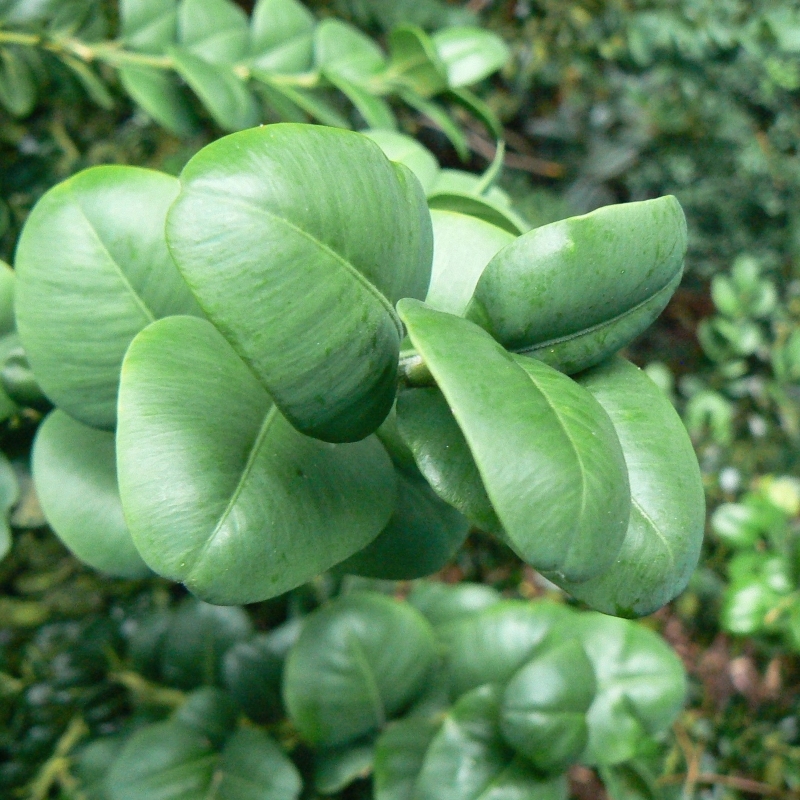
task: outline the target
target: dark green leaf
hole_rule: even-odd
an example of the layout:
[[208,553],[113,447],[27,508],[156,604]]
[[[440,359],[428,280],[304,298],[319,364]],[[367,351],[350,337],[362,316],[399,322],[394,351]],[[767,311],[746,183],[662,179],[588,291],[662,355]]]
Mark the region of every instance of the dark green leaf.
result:
[[369,739],[334,749],[320,749],[315,752],[314,767],[314,786],[321,794],[330,795],[334,794],[345,788],[356,779],[368,777],[372,770],[374,757],[374,742]]
[[319,127],[282,124],[246,131],[213,143],[193,158],[182,173],[182,191],[169,216],[167,231],[173,255],[207,313],[258,376],[289,420],[304,433],[332,441],[356,441],[376,429],[394,403],[401,326],[391,306],[401,297],[423,297],[429,281],[432,245],[430,217],[418,182],[404,166],[389,162],[375,143],[356,133]]
[[329,82],[346,96],[354,105],[368,127],[379,129],[394,130],[397,126],[397,122],[389,104],[381,98],[371,93],[360,86],[344,78],[335,72],[323,71],[323,74]]
[[694,450],[681,420],[664,394],[645,374],[629,362],[617,358],[580,376],[579,381],[600,403],[610,416],[622,446],[628,470],[631,492],[631,514],[625,539],[616,560],[606,573],[583,583],[569,583],[552,574],[548,576],[576,597],[602,612],[619,616],[642,616],[652,613],[682,592],[696,566],[701,550],[705,521],[704,491]]
[[14,302],[16,289],[16,275],[9,265],[0,260],[0,337],[3,337],[15,330]]
[[171,719],[194,729],[208,739],[214,747],[221,747],[237,727],[238,709],[235,703],[227,693],[215,688],[207,686],[198,689],[191,693],[183,704],[172,714]]
[[434,660],[434,643],[433,632],[426,620],[412,607],[376,593],[354,593],[342,597],[307,617],[299,639],[289,655],[284,676],[284,697],[291,719],[303,737],[316,745],[333,746],[345,744],[379,728],[422,693]]
[[447,584],[436,581],[424,581],[416,584],[408,597],[408,602],[416,608],[436,627],[452,622],[462,617],[466,617],[498,603],[501,599],[500,593],[488,585],[467,583]]
[[11,533],[8,516],[11,509],[17,502],[19,498],[19,483],[15,471],[5,455],[0,454],[0,561],[6,556],[12,545]]
[[51,410],[52,405],[44,395],[36,380],[24,350],[15,334],[10,334],[6,339],[14,339],[18,343],[13,347],[9,346],[4,359],[0,368],[0,386],[5,396],[18,406],[31,408],[44,412]]
[[127,353],[123,368],[117,441],[121,496],[133,537],[143,557],[159,574],[183,582],[203,599],[228,604],[253,602],[284,593],[364,547],[386,524],[394,507],[395,473],[383,446],[373,437],[354,444],[334,446],[300,435],[280,414],[265,390],[212,325],[191,317],[171,317],[150,326],[137,337]]
[[255,68],[252,73],[252,77],[259,82],[256,86],[266,101],[284,120],[289,121],[299,113],[300,117],[297,121],[305,121],[307,115],[325,125],[347,129],[352,127],[349,121],[342,113],[319,94],[308,90],[304,90],[280,83],[269,74]]
[[20,336],[37,379],[47,396],[68,413],[86,423],[111,429],[115,425],[119,376],[123,355],[136,333],[156,318],[172,314],[201,313],[175,266],[167,249],[163,231],[166,212],[177,195],[180,183],[174,178],[145,169],[121,166],[98,166],[80,173],[45,193],[29,215],[18,246],[16,260],[17,282],[16,313]]
[[14,48],[1,48],[0,53],[0,102],[13,115],[19,117],[26,117],[31,113],[36,104],[37,96],[37,88],[33,74],[25,60]]
[[469,147],[466,136],[462,130],[442,106],[427,99],[409,87],[398,89],[399,96],[411,107],[431,120],[441,130],[451,143],[457,154],[462,161],[467,161],[469,157]]
[[372,543],[336,567],[338,572],[392,580],[407,580],[432,574],[443,568],[466,538],[469,526],[465,518],[455,509],[440,500],[424,480],[418,480],[397,472],[397,506],[387,526]]
[[413,800],[415,784],[423,763],[427,749],[440,727],[440,722],[427,719],[407,718],[392,723],[388,725],[375,744],[374,767],[374,790],[375,800]]
[[566,640],[554,644],[536,653],[532,659],[514,675],[503,693],[501,716],[501,729],[506,740],[538,769],[547,773],[563,772],[582,755],[588,740],[588,729],[586,715],[595,697],[595,671],[580,643],[574,640]]
[[76,556],[96,569],[112,575],[126,577],[145,577],[149,572],[134,545],[124,519],[117,485],[114,434],[89,427],[57,410],[50,414],[38,430],[32,453],[33,473],[38,497],[48,522],[61,539]]
[[123,86],[137,104],[160,125],[179,136],[185,137],[191,135],[196,130],[196,121],[190,106],[173,75],[154,67],[125,65],[119,68],[119,76]]
[[101,79],[86,63],[75,57],[60,53],[60,58],[77,79],[91,99],[101,107],[108,110],[112,109],[114,105],[114,99]]
[[673,196],[655,200],[604,207],[584,216],[556,222],[530,231],[499,252],[484,270],[466,316],[486,328],[506,347],[539,359],[570,374],[599,363],[647,328],[663,309],[680,280],[686,245],[686,223],[680,206]]
[[402,300],[397,307],[412,340],[446,398],[471,450],[489,497],[511,545],[534,568],[555,570],[571,580],[587,580],[608,568],[621,547],[630,513],[630,495],[623,453],[608,415],[591,395],[567,377],[538,361],[509,355],[496,341],[468,321],[434,310],[415,300]]

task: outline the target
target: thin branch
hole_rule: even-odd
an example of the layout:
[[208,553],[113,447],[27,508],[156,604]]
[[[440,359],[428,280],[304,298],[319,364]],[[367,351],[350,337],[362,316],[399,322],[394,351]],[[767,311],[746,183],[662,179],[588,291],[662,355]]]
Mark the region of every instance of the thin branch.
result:
[[[742,777],[722,775],[711,773],[699,773],[694,776],[694,784],[713,785],[723,785],[744,792],[770,797],[774,797],[794,800],[799,796],[794,792],[786,792],[780,789],[758,781]],[[687,779],[688,774],[676,774],[663,777],[656,782],[660,785],[665,785],[685,783]]]

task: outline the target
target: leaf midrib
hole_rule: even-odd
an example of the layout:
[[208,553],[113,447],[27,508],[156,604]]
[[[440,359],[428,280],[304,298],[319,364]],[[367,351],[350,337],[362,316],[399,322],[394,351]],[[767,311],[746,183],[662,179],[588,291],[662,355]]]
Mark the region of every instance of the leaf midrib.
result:
[[391,303],[376,286],[369,281],[354,265],[328,245],[300,227],[290,220],[265,208],[250,202],[245,202],[226,193],[221,193],[220,196],[224,197],[231,205],[238,206],[266,216],[282,224],[309,241],[322,251],[330,256],[343,268],[346,273],[358,283],[382,305],[393,321],[402,340],[403,333],[402,325]]
[[632,495],[631,500],[632,506],[642,517],[662,543],[670,561],[673,571],[676,565],[674,553],[668,541],[655,522]]

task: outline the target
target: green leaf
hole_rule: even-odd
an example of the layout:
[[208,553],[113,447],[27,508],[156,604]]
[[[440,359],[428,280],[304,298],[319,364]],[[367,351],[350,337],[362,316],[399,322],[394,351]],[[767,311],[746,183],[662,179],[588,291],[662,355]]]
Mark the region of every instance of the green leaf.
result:
[[464,517],[452,507],[442,502],[424,481],[411,478],[397,471],[397,506],[387,526],[372,543],[336,567],[338,572],[391,580],[407,580],[432,574],[443,568],[465,540],[470,527]]
[[111,429],[115,425],[119,374],[124,353],[137,332],[156,318],[173,314],[201,313],[168,253],[163,231],[167,209],[178,194],[178,180],[150,170],[123,166],[99,166],[83,171],[47,192],[38,202],[26,221],[16,254],[17,293],[16,314],[19,333],[36,378],[47,396],[71,415],[88,424]]
[[631,492],[631,512],[625,539],[614,564],[604,574],[583,583],[571,583],[551,574],[547,576],[578,598],[600,611],[618,616],[642,616],[652,613],[682,592],[696,567],[701,550],[705,521],[704,491],[697,459],[683,423],[667,397],[641,370],[620,357],[579,376],[579,383],[593,395],[609,415],[621,443],[628,470]]
[[679,203],[671,196],[649,201],[604,207],[584,216],[564,220],[534,229],[499,252],[483,272],[466,316],[489,330],[505,347],[539,359],[567,373],[578,372],[607,358],[645,330],[665,307],[680,279],[686,246],[686,223]]
[[566,640],[555,644],[534,655],[533,659],[516,673],[503,692],[501,716],[501,729],[506,740],[538,769],[546,773],[563,772],[582,755],[588,741],[588,729],[586,715],[595,697],[595,677],[593,667],[580,643],[574,640]]
[[38,430],[32,453],[33,475],[39,500],[48,522],[68,548],[80,559],[96,569],[114,576],[136,578],[148,575],[149,571],[136,550],[123,516],[116,476],[114,435],[85,425],[57,410],[50,414]]
[[538,361],[511,356],[485,332],[466,320],[433,310],[415,300],[402,300],[397,307],[412,340],[448,402],[470,448],[489,497],[512,547],[534,568],[554,570],[571,580],[586,580],[608,568],[621,547],[630,513],[630,495],[623,453],[608,415],[591,395],[567,377]]
[[61,53],[59,58],[71,71],[91,99],[102,108],[109,110],[114,107],[114,99],[101,79],[86,63],[75,57]]
[[230,65],[242,59],[247,53],[249,42],[249,31],[248,18],[242,9],[230,0],[181,0],[178,10],[178,40],[182,50],[188,50],[191,54],[208,63],[218,65]]
[[222,659],[229,649],[252,636],[252,625],[246,611],[237,607],[224,607],[207,604],[192,597],[186,597],[172,614],[162,632],[161,623],[156,624],[155,636],[150,637],[154,645],[152,659],[158,663],[158,679],[163,683],[185,690],[190,690],[201,686],[221,683]]
[[458,124],[454,121],[443,107],[427,99],[409,87],[398,89],[398,93],[402,100],[414,109],[428,118],[441,130],[451,143],[461,161],[467,161],[470,155],[469,146],[466,136]]
[[325,125],[347,129],[352,127],[348,119],[337,109],[318,94],[286,85],[272,79],[270,74],[254,68],[251,76],[258,82],[257,87],[269,106],[285,119],[290,119],[291,114],[299,113],[301,120],[305,121],[307,115]]
[[391,306],[402,297],[423,297],[429,281],[432,245],[430,218],[418,182],[404,166],[390,163],[373,141],[351,132],[311,126],[280,124],[242,132],[210,144],[192,159],[182,173],[182,190],[168,217],[167,235],[177,263],[208,315],[262,381],[281,410],[299,431],[331,441],[359,440],[378,427],[394,402],[401,326]]
[[381,727],[422,692],[434,661],[434,641],[432,629],[424,618],[410,606],[376,593],[353,593],[339,598],[329,605],[316,611],[307,618],[298,641],[289,654],[284,675],[284,698],[291,720],[304,738],[315,745],[332,746],[345,744]]
[[[451,89],[447,96],[465,109],[477,119],[483,123],[489,133],[499,142],[504,139],[503,125],[495,112],[490,106],[474,93],[466,89]],[[498,153],[496,169],[498,173],[502,165],[502,153]]]
[[221,747],[234,731],[238,720],[238,709],[235,703],[225,691],[208,686],[193,691],[171,716],[172,720],[192,728],[203,735],[216,747]]
[[413,718],[406,718],[389,724],[378,739],[375,746],[374,765],[374,792],[375,800],[413,800],[415,784],[429,746],[440,727],[440,722],[427,719]]
[[34,409],[45,412],[50,410],[52,406],[43,393],[32,371],[23,347],[20,345],[16,334],[11,334],[3,338],[15,341],[16,345],[7,348],[0,347],[0,352],[6,349],[5,357],[0,368],[0,386],[5,396],[15,405]]
[[507,231],[473,216],[434,209],[431,213],[433,226],[434,250],[431,281],[425,302],[433,308],[459,316],[463,315],[472,297],[479,279],[486,266],[497,253],[514,240],[514,236]]
[[440,58],[446,67],[448,83],[451,88],[471,85],[484,79],[504,66],[510,57],[510,51],[504,41],[497,35],[483,28],[471,27],[451,27],[436,32],[433,36],[433,42]]
[[726,544],[735,548],[749,549],[753,547],[760,538],[762,531],[758,521],[758,511],[750,505],[738,503],[723,503],[715,509],[710,521],[712,529],[717,536]]
[[437,633],[444,645],[446,663],[452,682],[452,696],[457,697],[470,690],[487,683],[505,684],[525,664],[530,660],[550,635],[560,627],[571,624],[575,614],[567,607],[543,601],[532,603],[506,600],[492,604],[470,615],[463,615],[437,628]]
[[661,800],[663,794],[653,777],[644,766],[635,762],[611,766],[601,766],[598,771],[611,800]]
[[488,496],[468,444],[442,392],[435,388],[421,388],[402,392],[397,399],[397,421],[402,437],[409,447],[420,471],[436,494],[463,514],[468,519],[487,532],[502,533],[502,526]]
[[313,14],[297,0],[258,0],[253,10],[250,22],[250,56],[252,65],[268,72],[279,74],[303,72],[311,67],[313,56],[313,33],[315,25]]
[[136,103],[154,120],[171,132],[185,138],[195,132],[197,126],[195,118],[187,99],[181,90],[174,76],[164,71],[153,67],[125,65],[119,68],[119,76],[124,88]]
[[660,735],[669,729],[681,710],[686,696],[686,679],[682,663],[676,654],[658,635],[637,623],[589,612],[578,615],[573,626],[594,668],[597,684],[597,694],[588,714],[589,742],[582,760],[590,765],[622,763],[634,757],[650,736]]
[[233,646],[225,655],[223,662],[223,678],[226,689],[250,718],[260,724],[278,721],[283,715],[280,684],[285,660],[289,649],[298,638],[301,627],[301,620],[291,620],[265,634],[259,634],[248,640]]
[[423,97],[431,97],[447,88],[447,71],[437,52],[431,39],[421,28],[410,26],[401,26],[392,30],[389,39],[390,62],[388,68],[392,82],[396,81],[409,87]]
[[141,52],[159,54],[176,41],[177,33],[177,0],[120,0],[119,9],[121,37],[128,48]]
[[212,325],[191,317],[171,317],[150,326],[134,340],[123,365],[117,445],[121,495],[131,533],[145,561],[159,574],[185,583],[191,591],[212,602],[228,604],[253,602],[281,594],[361,549],[379,533],[390,517],[394,501],[394,470],[380,442],[374,437],[351,445],[333,446],[300,435],[280,414],[265,390]]
[[13,332],[15,328],[14,304],[16,289],[16,276],[14,271],[5,261],[0,261],[0,338],[1,338]]
[[19,499],[19,483],[14,469],[6,456],[0,452],[0,561],[10,552],[12,544],[11,531],[9,521],[9,513]]
[[328,18],[319,23],[314,32],[314,49],[316,66],[330,75],[335,74],[353,83],[363,86],[369,83],[386,68],[386,59],[380,48],[367,36],[351,25],[339,20]]
[[327,80],[351,101],[369,128],[393,130],[397,128],[397,121],[388,103],[380,97],[372,94],[357,84],[347,80],[335,72],[329,72],[323,69],[323,74]]
[[342,790],[357,779],[368,777],[372,770],[374,757],[374,742],[370,738],[335,749],[320,749],[315,752],[314,765],[314,785],[318,792],[325,795],[332,795]]
[[255,97],[242,79],[227,64],[214,64],[184,49],[173,47],[168,51],[174,61],[176,70],[198,97],[219,127],[227,131],[236,131],[257,125],[260,119],[260,111]]
[[13,115],[19,117],[26,117],[33,111],[37,100],[37,88],[34,76],[26,61],[14,48],[1,48],[0,53],[0,103]]
[[413,796],[414,800],[515,800],[520,797],[529,800],[567,800],[567,786],[563,775],[553,779],[542,778],[503,741],[499,728],[499,717],[501,693],[499,687],[488,685],[477,688],[460,698],[446,718],[426,753]]
[[407,598],[409,603],[419,610],[429,621],[435,627],[452,622],[462,617],[466,617],[498,603],[502,598],[498,591],[484,584],[470,583],[447,584],[436,581],[424,581],[416,584]]
[[383,129],[379,130],[366,130],[361,133],[376,142],[391,161],[402,163],[412,171],[420,182],[426,193],[434,184],[439,173],[439,166],[435,157],[431,152],[412,137],[398,132]]
[[2,384],[2,370],[9,358],[13,355],[18,354],[21,349],[17,333],[10,333],[0,338],[0,371],[0,421],[4,421],[8,419],[18,412],[18,406],[8,394]]

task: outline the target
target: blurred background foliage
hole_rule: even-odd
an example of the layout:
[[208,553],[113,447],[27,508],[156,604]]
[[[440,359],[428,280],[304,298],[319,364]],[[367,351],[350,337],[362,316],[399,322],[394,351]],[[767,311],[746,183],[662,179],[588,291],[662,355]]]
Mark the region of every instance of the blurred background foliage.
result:
[[[703,561],[686,594],[644,623],[662,632],[685,662],[691,679],[690,703],[662,756],[660,790],[676,797],[724,800],[759,797],[800,798],[800,351],[800,7],[792,0],[319,0],[307,3],[317,15],[346,18],[383,43],[391,28],[408,22],[432,31],[449,25],[481,24],[503,35],[513,55],[501,74],[484,81],[477,92],[504,123],[509,150],[501,183],[534,226],[610,203],[674,193],[686,211],[691,235],[686,279],[662,318],[628,353],[672,396],[692,435],[705,476],[710,519]],[[161,581],[108,581],[81,567],[48,532],[30,487],[26,451],[41,412],[25,407],[0,429],[0,445],[13,461],[20,497],[10,517],[15,545],[0,566],[0,797],[82,797],[71,757],[89,737],[165,716],[178,702],[175,689],[141,673],[126,643],[144,615],[166,610],[181,601],[182,591]],[[164,131],[133,107],[112,71],[99,67],[104,102],[75,71],[53,61],[40,76],[38,101],[15,116],[0,110],[0,257],[11,262],[17,235],[30,207],[47,188],[83,167],[100,163],[140,164],[177,173],[191,154],[221,133],[208,118],[192,138],[182,139]],[[475,534],[440,580],[479,580],[515,597],[555,596],[554,589],[499,546]],[[325,578],[282,599],[247,609],[256,630],[266,630],[319,604],[332,590]],[[103,37],[117,25],[116,3],[96,0],[30,0],[31,8],[77,14],[88,36]],[[402,128],[419,136],[447,165],[461,165],[451,145],[434,123],[411,110],[395,108]],[[467,115],[458,118],[471,147],[470,168],[483,169],[495,150],[484,129]],[[575,798],[603,798],[596,776],[578,768],[571,775]],[[13,83],[14,59],[7,45],[0,50],[0,80]],[[650,797],[634,787],[617,788],[616,800]],[[366,789],[359,783],[345,797],[361,797]],[[0,18],[11,3],[0,0]]]

